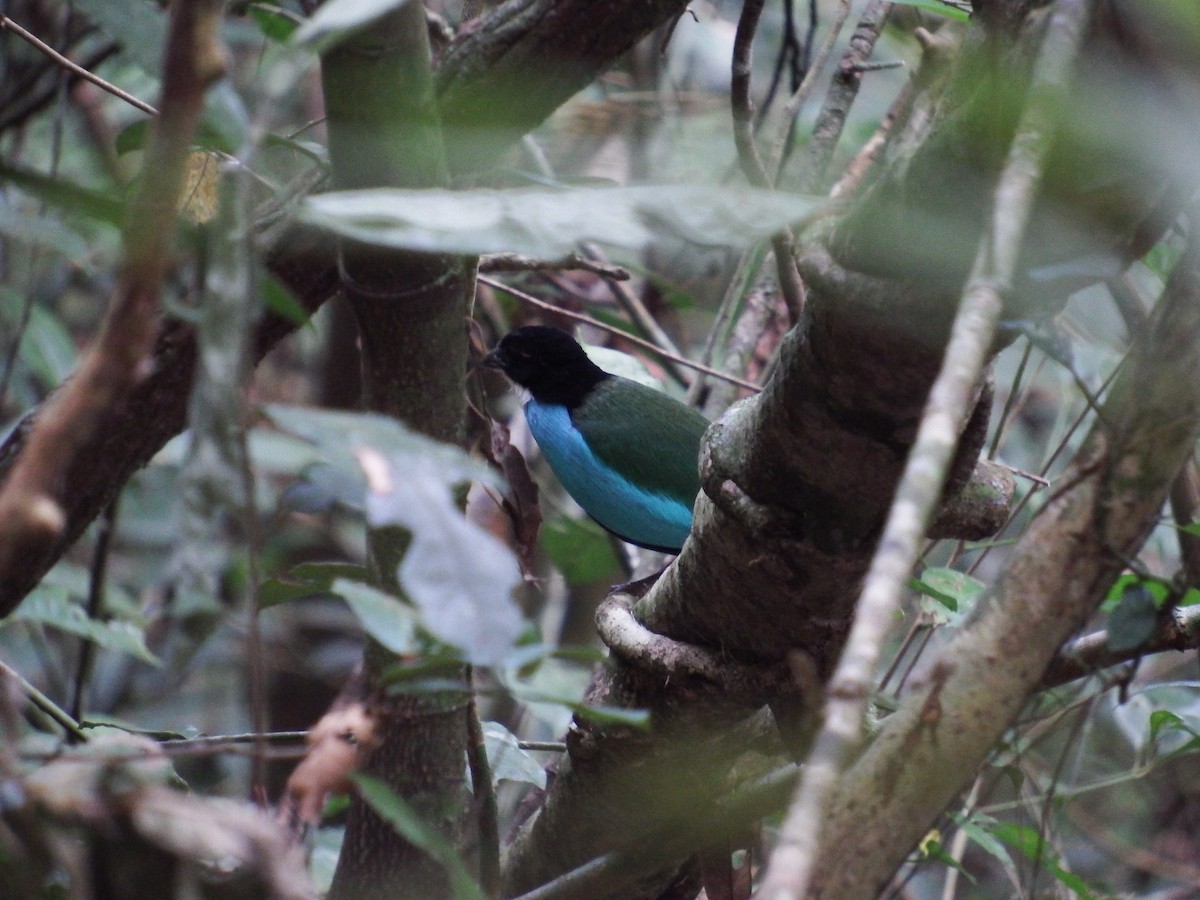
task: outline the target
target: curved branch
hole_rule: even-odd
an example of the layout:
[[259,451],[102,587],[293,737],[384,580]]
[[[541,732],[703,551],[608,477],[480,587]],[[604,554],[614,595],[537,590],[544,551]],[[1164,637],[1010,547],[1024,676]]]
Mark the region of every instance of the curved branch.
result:
[[[208,85],[223,74],[224,65],[218,40],[221,5],[213,0],[194,0],[173,6],[166,53],[162,106],[164,110],[152,129],[140,186],[134,196],[124,237],[120,278],[99,334],[70,383],[49,402],[29,432],[24,449],[0,491],[0,573],[19,563],[45,560],[59,543],[69,524],[64,505],[66,477],[103,421],[118,411],[131,391],[146,378],[157,338],[161,284],[167,269],[170,244],[185,180],[185,165]],[[0,617],[10,612],[19,596],[8,576],[0,577]]]
[[975,401],[977,386],[991,349],[1002,306],[1002,294],[1013,282],[1022,235],[1033,208],[1046,159],[1090,13],[1090,0],[1064,0],[1055,9],[1034,75],[1032,95],[1014,139],[997,191],[991,226],[982,241],[955,320],[943,366],[931,390],[929,400],[856,609],[853,627],[828,689],[825,718],[759,894],[768,900],[805,895],[818,862],[818,840],[834,786],[862,742],[867,703],[877,665],[903,590],[919,554],[920,544],[945,484],[956,446]]
[[[1081,627],[1155,523],[1171,481],[1189,455],[1200,428],[1200,235],[1192,234],[1192,245],[1171,276],[1150,336],[1119,375],[1097,423],[1060,483],[1067,486],[1048,502],[1025,533],[995,586],[977,607],[980,613],[947,644],[924,682],[908,696],[836,787],[822,836],[822,852],[813,884],[822,897],[863,896],[880,889],[941,811],[974,776],[976,768],[1044,678],[1062,642]],[[1083,645],[1102,659],[1093,636]]]

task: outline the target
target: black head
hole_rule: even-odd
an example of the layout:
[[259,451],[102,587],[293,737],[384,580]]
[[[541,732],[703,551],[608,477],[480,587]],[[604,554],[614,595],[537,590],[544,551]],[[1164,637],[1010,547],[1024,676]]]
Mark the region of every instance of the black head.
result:
[[516,329],[506,335],[482,361],[483,365],[502,370],[509,379],[529,391],[538,402],[561,404],[570,408],[578,406],[596,385],[610,376],[593,363],[579,344],[563,330],[544,326],[529,326]]

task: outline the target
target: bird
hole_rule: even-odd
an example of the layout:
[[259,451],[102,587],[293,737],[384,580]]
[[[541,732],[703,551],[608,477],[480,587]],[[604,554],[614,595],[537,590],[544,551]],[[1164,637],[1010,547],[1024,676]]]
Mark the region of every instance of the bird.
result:
[[700,442],[709,422],[700,412],[651,387],[605,371],[593,362],[575,339],[560,329],[544,326],[525,326],[507,333],[482,361],[482,365],[499,370],[530,395],[523,409],[531,432],[550,467],[568,493],[594,521],[621,540],[649,550],[678,555],[691,529],[693,504],[700,489],[699,466]]

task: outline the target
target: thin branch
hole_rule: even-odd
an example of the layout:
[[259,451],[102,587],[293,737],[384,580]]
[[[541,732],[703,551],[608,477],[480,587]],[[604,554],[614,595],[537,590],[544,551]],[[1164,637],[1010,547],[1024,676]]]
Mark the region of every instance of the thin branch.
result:
[[562,309],[520,290],[480,274],[477,280],[481,283],[510,295],[528,304],[563,317],[569,318],[618,336],[625,340],[666,359],[716,378],[729,382],[756,392],[762,389],[759,385],[693,362],[681,356],[674,355],[650,342],[640,338],[586,315]]
[[779,177],[786,162],[788,148],[791,144],[796,120],[805,102],[815,86],[816,80],[824,69],[850,12],[850,0],[839,0],[839,5],[832,18],[827,35],[805,77],[801,84],[785,105],[780,131],[771,155],[771,170]]
[[[158,332],[161,285],[169,263],[169,248],[185,178],[186,158],[199,121],[206,87],[225,71],[218,43],[220,4],[214,0],[194,0],[176,4],[172,9],[163,86],[163,114],[156,121],[147,150],[143,178],[132,202],[124,240],[121,274],[100,332],[73,379],[47,403],[0,493],[0,571],[7,570],[15,558],[42,558],[51,552],[68,523],[60,495],[66,473],[102,421],[123,403],[129,392],[146,377]],[[16,601],[8,585],[0,584],[0,617],[11,611]]]
[[[89,620],[100,617],[105,597],[107,568],[113,533],[115,532],[119,499],[115,498],[106,508],[100,518],[90,573],[86,613]],[[81,721],[83,714],[84,694],[94,658],[96,646],[90,639],[81,638],[80,654],[68,712],[75,721]]]
[[864,716],[875,670],[904,587],[918,555],[920,542],[937,504],[960,432],[966,422],[1001,312],[1002,296],[1014,277],[1021,240],[1033,206],[1048,151],[1090,13],[1089,0],[1063,1],[1055,7],[1033,76],[1030,94],[999,181],[990,226],[984,235],[962,297],[941,370],[934,384],[856,610],[852,629],[828,688],[825,718],[760,891],[763,900],[805,896],[816,864],[820,831],[833,786],[849,764],[862,740]]
[[87,741],[87,736],[81,729],[78,723],[41,691],[8,665],[0,660],[0,676],[6,677],[14,681],[26,696],[30,704],[44,713],[64,730],[74,743],[83,743]]
[[742,169],[749,182],[758,187],[773,188],[773,180],[768,174],[755,142],[753,133],[754,105],[751,97],[752,53],[753,41],[765,0],[746,0],[739,17],[733,49],[730,91],[734,139]]
[[[770,189],[775,185],[757,149],[753,133],[754,107],[751,95],[751,47],[765,0],[746,0],[740,15],[733,49],[731,75],[731,105],[734,139],[742,169],[750,183],[758,187]],[[795,261],[795,241],[790,229],[784,227],[772,240],[779,283],[792,323],[798,321],[802,315],[805,298],[804,286]]]
[[[500,879],[500,839],[497,800],[495,791],[493,771],[487,754],[484,734],[475,694],[471,692],[465,711],[467,719],[467,756],[473,794],[478,808],[479,880],[486,896],[492,897],[498,896]],[[472,670],[467,677],[472,680],[475,674]]]
[[1043,677],[1041,685],[1044,689],[1058,686],[1079,678],[1090,676],[1102,669],[1134,661],[1144,656],[1171,650],[1183,652],[1200,648],[1200,604],[1173,609],[1158,626],[1154,634],[1143,645],[1130,650],[1114,651],[1109,645],[1109,631],[1101,630],[1080,637],[1063,646]]
[[156,108],[114,85],[63,55],[6,16],[0,15],[0,28],[9,30],[53,60],[59,65],[147,114],[157,116],[158,112]]
[[631,276],[629,271],[623,267],[592,259],[584,255],[573,253],[558,259],[548,260],[531,257],[517,253],[495,253],[480,257],[478,271],[483,272],[550,271],[567,271],[574,270],[587,271],[613,281],[628,281]]
[[[609,282],[609,288],[617,302],[630,317],[646,337],[660,347],[673,355],[683,357],[682,352],[669,335],[659,324],[638,296],[628,285]],[[608,264],[600,247],[591,241],[582,245],[583,252],[597,264]],[[669,368],[673,377],[685,387],[690,387],[691,379],[682,371],[678,365],[672,362]]]

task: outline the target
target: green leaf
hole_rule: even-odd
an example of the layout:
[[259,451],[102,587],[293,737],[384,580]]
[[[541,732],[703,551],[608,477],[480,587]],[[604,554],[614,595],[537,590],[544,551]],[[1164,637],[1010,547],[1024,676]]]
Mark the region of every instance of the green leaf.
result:
[[947,851],[937,839],[927,838],[919,847],[920,852],[924,856],[942,863],[957,870],[973,883],[977,883],[977,879],[957,860]]
[[432,826],[421,819],[413,808],[380,779],[363,773],[355,773],[352,777],[364,801],[374,812],[391,825],[398,835],[431,857],[445,868],[449,877],[451,891],[456,900],[484,900],[484,893],[468,872],[460,856],[449,842]]
[[1095,895],[1083,879],[1063,867],[1052,846],[1040,836],[1039,832],[1030,827],[1008,822],[996,822],[991,828],[994,834],[1010,846],[1014,847],[1031,860],[1038,861],[1061,883],[1083,900],[1096,900]]
[[71,261],[79,263],[85,261],[90,252],[87,240],[52,214],[36,214],[32,209],[24,209],[5,203],[0,203],[0,236],[30,244],[59,254]]
[[485,747],[494,780],[497,784],[502,780],[527,783],[542,789],[546,788],[546,775],[544,767],[528,753],[520,748],[517,737],[501,724],[489,721],[483,723]]
[[1113,610],[1108,619],[1107,642],[1110,649],[1116,652],[1125,652],[1133,650],[1145,644],[1155,632],[1158,619],[1158,605],[1153,592],[1143,582],[1128,585],[1118,606]]
[[294,14],[274,4],[260,3],[250,3],[248,11],[262,33],[269,39],[280,43],[288,41],[300,26],[303,21]]
[[[131,124],[118,133],[114,143],[115,151],[119,156],[145,149],[150,130],[150,120],[141,120]],[[202,120],[198,126],[192,143],[195,147],[231,153],[235,151],[236,147],[222,129],[209,122]],[[206,111],[206,116],[211,114]]]
[[345,600],[368,634],[391,652],[400,655],[416,653],[420,648],[416,630],[417,623],[413,609],[397,598],[384,591],[363,582],[339,578],[334,581],[331,589]]
[[335,592],[334,582],[348,580],[363,582],[368,578],[366,568],[356,564],[337,562],[322,563],[303,563],[293,567],[284,574],[270,579],[260,586],[258,594],[260,607],[264,608],[319,594]]
[[554,565],[562,574],[569,585],[589,584],[609,579],[620,572],[620,563],[608,534],[590,519],[576,519],[560,516],[544,524],[539,535],[543,548]]
[[969,818],[964,818],[958,813],[953,814],[952,818],[969,839],[987,853],[999,861],[1007,868],[1012,868],[1012,858],[1004,844],[990,830],[998,821],[984,814],[976,812]]
[[1111,613],[1120,605],[1129,589],[1136,585],[1141,585],[1151,592],[1157,606],[1163,607],[1172,590],[1170,583],[1163,579],[1152,576],[1145,576],[1130,572],[1126,572],[1114,582],[1100,608],[1103,611]]
[[[75,368],[77,361],[75,345],[66,329],[55,314],[36,302],[29,308],[29,318],[20,344],[19,357],[23,365],[48,389],[58,386]],[[14,335],[21,319],[26,298],[14,290],[0,287],[0,330]]]
[[264,413],[277,427],[316,444],[328,463],[341,467],[353,473],[356,479],[363,481],[360,466],[354,454],[354,449],[366,447],[408,458],[425,458],[435,463],[442,479],[455,484],[476,480],[499,487],[499,479],[492,470],[456,446],[438,441],[408,429],[397,420],[380,414],[339,412],[309,407],[270,404],[264,408]]
[[643,709],[629,709],[606,705],[591,705],[574,698],[530,689],[522,686],[514,686],[510,689],[516,697],[523,702],[532,703],[547,703],[563,706],[582,718],[598,723],[621,725],[638,728],[648,728],[650,724],[650,711]]
[[15,623],[36,623],[53,627],[89,640],[103,648],[126,653],[152,665],[161,665],[160,661],[147,647],[141,629],[131,623],[113,620],[105,621],[90,618],[81,604],[72,600],[69,591],[64,587],[43,582],[26,596],[16,611],[3,620],[0,625]]
[[957,625],[970,610],[986,586],[980,581],[962,572],[944,567],[927,567],[918,578],[910,579],[909,586],[922,595],[920,606],[926,616],[930,617],[934,625]]
[[402,6],[408,0],[328,0],[293,34],[293,42],[298,45],[307,45],[317,52],[324,52],[349,35],[352,31],[368,26],[382,16]]
[[911,6],[961,22],[969,22],[971,14],[958,6],[944,3],[939,0],[893,0],[898,4]]
[[268,274],[261,282],[261,289],[264,303],[267,310],[294,324],[312,327],[310,313],[296,299],[292,293],[277,279]]
[[0,160],[0,180],[13,184],[29,195],[67,211],[74,216],[80,215],[118,227],[124,222],[124,201],[116,196],[88,189],[35,171],[12,167]]
[[691,185],[669,185],[608,188],[587,187],[567,188],[533,187],[502,190],[414,190],[380,189],[333,192],[308,198],[301,217],[359,241],[418,251],[461,254],[516,252],[553,259],[573,251],[581,241],[592,240],[637,250],[663,237],[674,237],[702,246],[744,246],[767,238],[785,226],[802,220],[816,209],[818,200],[757,189]]
[[1149,716],[1150,736],[1151,743],[1156,741],[1160,732],[1165,728],[1174,729],[1181,729],[1191,734],[1196,734],[1193,730],[1189,728],[1182,718],[1174,713],[1167,710],[1155,710]]
[[96,26],[107,36],[121,45],[123,55],[150,75],[158,76],[162,62],[167,28],[166,18],[161,8],[149,0],[74,0],[74,9],[83,14],[90,23]]
[[400,586],[419,610],[424,627],[438,640],[461,649],[465,659],[476,665],[493,666],[501,663],[524,629],[524,619],[511,594],[523,582],[519,564],[511,549],[485,529],[465,517],[453,498],[453,481],[427,456],[410,457],[378,454],[389,468],[386,487],[375,483],[366,500],[367,522],[373,527],[398,525],[410,531],[411,542],[397,570]]
[[441,642],[462,649],[464,659],[479,665],[498,665],[519,636],[525,623],[510,594],[522,579],[513,551],[483,528],[467,520],[455,502],[452,487],[472,478],[494,485],[498,479],[492,471],[457,448],[412,432],[396,420],[380,415],[351,414],[273,405],[266,412],[279,427],[314,441],[338,473],[363,482],[359,459],[370,461],[378,477],[365,502],[368,523],[374,527],[398,525],[408,530],[413,539],[397,571],[400,584],[419,612],[422,626]]
[[264,138],[264,145],[283,148],[302,154],[322,166],[327,168],[330,164],[328,149],[315,141],[289,137],[272,133],[268,133]]

